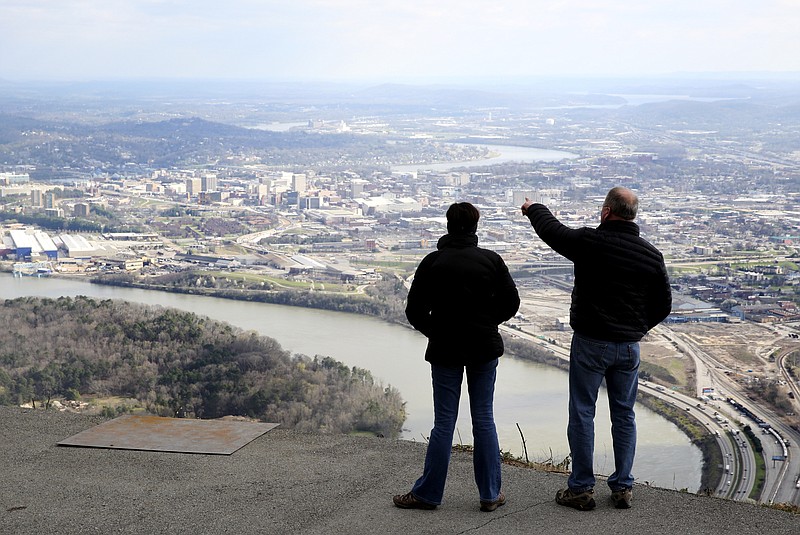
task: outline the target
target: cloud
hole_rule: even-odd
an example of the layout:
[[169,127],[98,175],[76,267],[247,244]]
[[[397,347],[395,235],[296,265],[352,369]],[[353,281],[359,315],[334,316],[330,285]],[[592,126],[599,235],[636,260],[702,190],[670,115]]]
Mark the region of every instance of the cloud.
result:
[[230,0],[7,0],[0,4],[0,78],[206,77],[253,78],[390,78],[450,76],[499,76],[552,74],[625,74],[682,71],[800,71],[800,5],[792,0],[690,0],[571,0],[510,0],[503,2],[478,0]]

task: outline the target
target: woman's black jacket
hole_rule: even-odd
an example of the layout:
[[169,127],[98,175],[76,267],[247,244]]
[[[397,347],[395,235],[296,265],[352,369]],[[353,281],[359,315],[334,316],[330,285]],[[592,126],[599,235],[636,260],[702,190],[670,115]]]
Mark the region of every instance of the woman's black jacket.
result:
[[517,289],[505,263],[497,253],[477,246],[478,238],[474,233],[458,234],[450,233],[439,239],[436,251],[427,255],[418,266],[408,295],[406,315],[412,326],[429,338],[425,358],[432,363],[442,365],[462,365],[479,364],[502,356],[504,347],[497,325],[515,316],[520,303]]

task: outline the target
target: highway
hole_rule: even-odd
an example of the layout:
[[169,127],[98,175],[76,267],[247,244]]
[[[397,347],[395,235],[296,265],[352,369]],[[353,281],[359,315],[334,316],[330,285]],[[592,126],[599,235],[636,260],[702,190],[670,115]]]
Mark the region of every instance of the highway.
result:
[[[761,440],[765,462],[764,486],[759,501],[766,503],[789,503],[800,504],[800,489],[795,488],[800,474],[800,455],[793,451],[791,444],[800,444],[800,433],[784,424],[774,415],[751,402],[738,384],[725,375],[722,366],[686,337],[662,325],[656,328],[669,339],[675,342],[680,350],[694,360],[697,371],[697,388],[696,397],[691,397],[650,382],[640,381],[640,392],[651,395],[688,412],[715,437],[725,460],[724,475],[714,492],[717,496],[737,500],[749,499],[758,477],[756,453],[744,433],[744,427],[749,426],[754,434]],[[550,343],[533,334],[501,324],[500,329],[508,334],[531,341],[544,347],[560,358],[569,361],[569,349]],[[758,419],[769,424],[770,429],[762,429],[756,421],[748,418],[721,395],[727,394]],[[703,392],[703,388],[713,388],[716,395],[712,398]],[[789,440],[790,446],[785,445],[784,440]],[[800,398],[800,390],[795,395]]]
[[723,461],[723,476],[715,490],[715,495],[738,500],[748,498],[755,483],[755,472],[756,461],[754,453],[735,422],[718,411],[714,403],[704,403],[678,392],[666,389],[662,386],[642,381],[639,389],[682,410],[688,412],[715,437],[722,453]]
[[[754,483],[754,474],[755,458],[749,448],[741,448],[741,437],[737,440],[740,430],[726,417],[714,418],[715,410],[710,415],[706,409],[698,409],[698,405],[704,406],[696,399],[667,389],[660,385],[640,380],[639,391],[653,396],[673,405],[679,409],[691,412],[693,417],[714,434],[725,458],[729,460],[729,467],[714,494],[719,496],[737,499],[747,498]],[[564,360],[569,362],[569,350],[563,347],[548,342],[532,334],[502,325],[500,329],[509,334],[538,344],[545,347],[555,355]]]
[[[800,433],[783,422],[780,417],[761,405],[750,400],[747,393],[739,383],[730,378],[731,371],[694,344],[689,337],[675,332],[663,325],[658,328],[678,345],[679,349],[694,359],[697,372],[697,381],[698,397],[703,395],[702,388],[711,388],[721,398],[731,397],[753,415],[754,419],[735,409],[728,403],[717,401],[716,407],[733,421],[739,421],[742,427],[748,424],[761,439],[766,463],[766,474],[761,501],[768,503],[800,503],[800,494],[795,486],[800,475],[800,454],[795,450],[800,442]],[[782,360],[792,351],[785,351],[776,363],[791,387],[797,391],[797,385],[788,377]],[[760,422],[769,425],[772,431],[764,431],[759,426]],[[795,394],[795,404],[800,391]]]

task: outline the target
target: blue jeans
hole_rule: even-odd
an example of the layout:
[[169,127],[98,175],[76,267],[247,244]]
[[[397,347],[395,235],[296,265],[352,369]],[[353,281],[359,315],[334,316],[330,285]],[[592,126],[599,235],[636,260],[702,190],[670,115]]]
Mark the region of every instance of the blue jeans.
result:
[[474,475],[481,501],[495,501],[499,496],[501,485],[501,461],[499,445],[493,414],[493,399],[498,359],[475,366],[448,367],[431,364],[432,374],[434,413],[434,426],[430,435],[423,472],[412,488],[413,495],[424,502],[439,505],[442,501],[453,442],[453,438],[458,412],[462,380],[465,367],[466,371],[473,433],[474,449],[473,455]]
[[573,492],[582,492],[593,488],[595,483],[593,467],[595,409],[600,385],[605,378],[608,395],[615,466],[615,470],[607,482],[612,491],[631,488],[634,480],[631,473],[636,447],[636,431],[634,407],[638,389],[638,370],[640,362],[639,342],[625,342],[619,343],[597,340],[574,334],[571,343],[569,378],[569,420],[567,432],[572,458],[572,471],[567,483]]

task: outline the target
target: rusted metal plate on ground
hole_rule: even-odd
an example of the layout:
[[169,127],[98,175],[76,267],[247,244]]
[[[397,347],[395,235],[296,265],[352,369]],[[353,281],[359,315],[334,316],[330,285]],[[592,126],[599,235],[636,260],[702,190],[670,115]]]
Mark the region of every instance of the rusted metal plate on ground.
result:
[[170,418],[147,415],[124,415],[81,432],[57,443],[61,446],[69,446],[156,451],[229,455],[280,424],[266,423],[225,419],[204,420],[194,419]]

